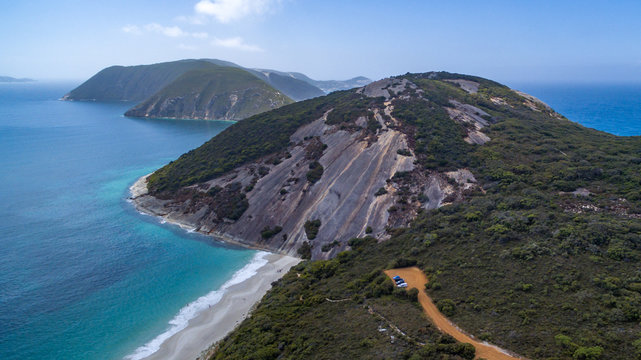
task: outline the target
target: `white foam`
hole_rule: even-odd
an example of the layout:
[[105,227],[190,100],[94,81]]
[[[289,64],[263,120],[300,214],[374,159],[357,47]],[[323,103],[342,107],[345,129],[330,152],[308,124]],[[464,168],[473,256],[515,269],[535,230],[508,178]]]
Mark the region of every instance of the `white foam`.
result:
[[152,340],[144,345],[138,348],[131,354],[123,358],[129,360],[141,360],[151,355],[160,349],[161,344],[178,332],[186,328],[190,320],[196,317],[202,311],[218,303],[227,289],[232,286],[243,282],[257,274],[258,270],[269,262],[265,257],[270,253],[261,251],[254,256],[250,262],[237,272],[217,290],[215,290],[203,296],[183,307],[173,319],[169,321],[169,328]]

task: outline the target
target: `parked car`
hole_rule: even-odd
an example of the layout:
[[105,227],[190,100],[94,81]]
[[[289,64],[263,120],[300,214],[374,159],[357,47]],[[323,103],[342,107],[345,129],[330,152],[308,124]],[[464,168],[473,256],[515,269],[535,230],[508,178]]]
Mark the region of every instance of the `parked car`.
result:
[[398,286],[396,287],[403,288],[407,288],[408,286],[408,284],[404,282],[396,285]]

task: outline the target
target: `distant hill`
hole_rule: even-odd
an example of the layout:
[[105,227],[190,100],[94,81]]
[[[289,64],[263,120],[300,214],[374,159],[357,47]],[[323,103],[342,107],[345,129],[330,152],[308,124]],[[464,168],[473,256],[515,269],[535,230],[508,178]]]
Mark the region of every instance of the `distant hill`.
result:
[[326,93],[343,90],[348,90],[353,88],[365,86],[373,81],[368,78],[361,76],[355,77],[351,79],[345,80],[316,80],[312,79],[301,73],[290,73],[296,78],[306,82],[319,88]]
[[321,90],[326,94],[332,92],[342,90],[347,90],[358,87],[364,86],[372,82],[371,79],[361,76],[346,80],[315,80],[310,78],[304,74],[297,72],[283,72],[265,69],[251,69],[266,74],[277,75],[301,81]]
[[64,96],[62,100],[97,101],[141,101],[146,99],[188,71],[208,68],[212,63],[201,60],[181,60],[177,61],[149,65],[127,66],[112,66],[102,70],[79,86]]
[[293,99],[299,101],[325,95],[324,91],[314,85],[291,76],[287,73],[280,72],[272,70],[245,69],[271,85],[275,88],[278,89]]
[[301,73],[293,72],[287,72],[265,69],[254,69],[246,68],[231,62],[215,59],[189,59],[148,65],[128,66],[112,66],[102,70],[85,82],[64,96],[62,100],[93,101],[143,101],[188,71],[207,68],[207,64],[213,64],[221,66],[242,69],[262,80],[292,99],[298,101],[320,96],[333,91],[348,89],[365,85],[372,81],[364,77],[357,77],[346,81],[330,80],[324,81],[312,79]]
[[322,96],[327,92],[361,86],[370,82],[368,78],[360,77],[344,81],[320,81],[314,80],[301,73],[284,72],[273,70],[245,68],[231,62],[215,59],[188,59],[178,61],[136,66],[112,66],[102,70],[79,86],[63,96],[62,100],[81,101],[132,101],[141,102],[125,114],[129,116],[171,118],[220,119],[237,120],[296,101],[304,100]]
[[189,59],[177,61],[147,65],[129,66],[114,66],[104,69],[64,96],[62,100],[95,101],[143,101],[188,71],[208,68],[209,64],[240,69],[250,73],[280,91],[287,96],[297,101],[324,95],[324,91],[307,82],[290,76],[280,76],[281,73],[270,70],[262,71],[244,68],[231,62],[214,59],[203,59],[193,60]]
[[35,81],[35,80],[27,78],[15,78],[8,76],[0,76],[0,83],[4,83],[11,82],[11,83],[16,82],[31,82]]
[[144,101],[126,112],[125,116],[161,118],[175,118],[240,120],[256,114],[288,104],[293,103],[291,99],[269,85],[243,69],[215,65],[211,62],[202,68],[188,71]]

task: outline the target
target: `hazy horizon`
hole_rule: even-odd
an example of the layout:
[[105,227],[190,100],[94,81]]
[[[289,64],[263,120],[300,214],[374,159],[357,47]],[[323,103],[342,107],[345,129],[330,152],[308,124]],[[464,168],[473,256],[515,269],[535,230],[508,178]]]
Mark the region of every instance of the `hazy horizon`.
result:
[[344,79],[360,76],[376,79],[408,72],[446,71],[476,75],[507,83],[549,82],[570,83],[641,83],[641,30],[635,15],[641,13],[641,3],[622,1],[614,4],[603,1],[587,1],[578,6],[569,2],[545,1],[534,4],[518,4],[508,1],[458,2],[409,1],[401,3],[380,1],[327,2],[317,3],[299,0],[191,0],[178,3],[166,0],[129,2],[120,0],[100,4],[66,0],[54,3],[38,0],[30,3],[18,2],[5,4],[0,19],[0,43],[5,53],[0,60],[0,75],[48,80],[84,80],[110,65],[138,65],[192,58],[215,58],[234,62],[242,66],[301,72],[315,79]]

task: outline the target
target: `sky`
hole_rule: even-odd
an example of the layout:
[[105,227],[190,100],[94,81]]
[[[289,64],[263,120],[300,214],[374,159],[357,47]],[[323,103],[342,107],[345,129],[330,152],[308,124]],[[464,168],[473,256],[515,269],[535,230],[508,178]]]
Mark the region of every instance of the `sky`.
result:
[[103,1],[71,0],[32,0],[28,1],[3,1],[0,13],[0,75],[48,80],[61,79],[82,80],[111,65],[139,65],[190,58],[213,58],[231,61],[243,66],[302,72],[315,79],[345,79],[361,75],[374,79],[411,72],[440,70],[477,75],[506,83],[525,82],[641,82],[641,1],[593,1],[437,0],[322,0],[115,0]]

